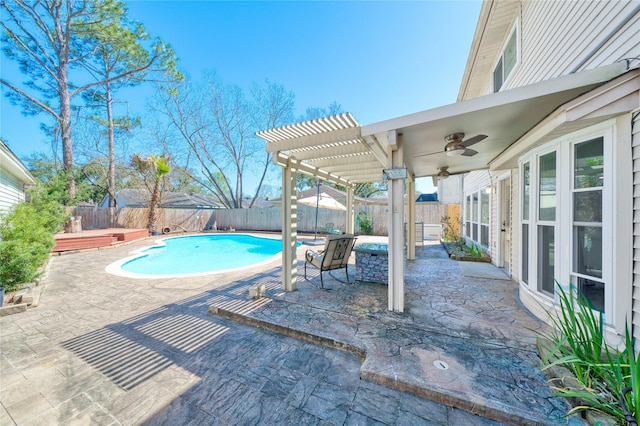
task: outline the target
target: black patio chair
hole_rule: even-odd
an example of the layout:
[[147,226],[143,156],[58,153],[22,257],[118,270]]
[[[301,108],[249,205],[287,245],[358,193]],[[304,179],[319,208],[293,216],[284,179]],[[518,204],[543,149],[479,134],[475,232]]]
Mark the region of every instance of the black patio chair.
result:
[[344,268],[347,282],[349,282],[347,269],[349,257],[355,243],[356,239],[353,235],[346,234],[337,236],[328,236],[326,239],[324,249],[318,252],[311,249],[306,250],[305,255],[304,276],[307,280],[307,262],[320,270],[321,287],[324,289],[322,272],[337,269]]

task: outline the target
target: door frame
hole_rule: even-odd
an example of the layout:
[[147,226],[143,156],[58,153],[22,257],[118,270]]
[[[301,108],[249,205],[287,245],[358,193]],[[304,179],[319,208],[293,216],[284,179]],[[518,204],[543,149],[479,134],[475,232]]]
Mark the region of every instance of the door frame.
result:
[[[511,276],[512,261],[510,263],[511,253],[513,251],[512,244],[512,237],[513,219],[511,214],[513,202],[512,191],[512,186],[511,171],[502,174],[497,177],[496,193],[497,205],[497,220],[496,224],[497,234],[497,247],[496,266],[503,268],[508,276]],[[507,218],[510,226],[508,230],[509,235],[503,235],[502,229],[505,218]],[[509,206],[504,206],[505,200],[505,196],[504,192],[507,185],[509,190],[508,198],[509,202]],[[509,236],[509,250],[505,250],[505,238]]]

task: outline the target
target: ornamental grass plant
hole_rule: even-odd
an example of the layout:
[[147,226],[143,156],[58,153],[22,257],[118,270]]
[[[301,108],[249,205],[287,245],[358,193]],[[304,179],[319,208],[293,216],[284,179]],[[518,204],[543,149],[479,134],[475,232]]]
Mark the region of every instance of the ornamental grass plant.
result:
[[560,312],[550,314],[552,321],[552,331],[540,335],[547,343],[548,354],[543,358],[543,371],[558,366],[566,368],[573,376],[574,380],[569,380],[565,377],[553,378],[551,382],[558,395],[576,402],[567,415],[588,411],[595,411],[611,416],[621,424],[637,425],[640,418],[640,412],[636,409],[640,396],[640,372],[638,368],[639,358],[635,355],[633,338],[627,327],[625,334],[624,350],[611,349],[605,342],[604,318],[601,312],[595,312],[591,307],[589,300],[572,286],[566,291],[556,283],[560,305]]

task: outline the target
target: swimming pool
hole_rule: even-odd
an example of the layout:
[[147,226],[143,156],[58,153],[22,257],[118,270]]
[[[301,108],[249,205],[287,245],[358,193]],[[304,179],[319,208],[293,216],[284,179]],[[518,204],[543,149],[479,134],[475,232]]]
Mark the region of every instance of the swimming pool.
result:
[[282,248],[280,239],[265,238],[244,234],[207,234],[200,235],[172,237],[159,240],[157,245],[134,251],[134,255],[120,260],[109,265],[105,269],[108,273],[133,278],[165,278],[198,276],[233,271],[255,266],[273,260],[279,256]]

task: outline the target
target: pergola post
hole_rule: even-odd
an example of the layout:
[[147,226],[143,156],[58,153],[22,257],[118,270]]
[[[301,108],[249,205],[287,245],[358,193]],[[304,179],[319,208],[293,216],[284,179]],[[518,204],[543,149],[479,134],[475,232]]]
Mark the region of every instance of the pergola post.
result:
[[[403,186],[404,182],[402,179],[391,179],[388,185],[389,223],[388,250],[389,264],[388,309],[398,312],[404,312],[404,190]],[[389,163],[392,168],[400,168],[404,167],[404,162],[401,141],[397,140],[397,136],[396,131],[390,131],[388,135],[389,139],[389,146],[388,153]]]
[[286,166],[282,167],[282,239],[283,289],[286,291],[293,291],[297,290],[297,257],[296,253],[297,235],[297,201],[295,181],[295,172],[291,166],[291,161],[288,161]]
[[347,195],[346,226],[345,233],[354,235],[355,231],[355,225],[353,203],[354,205],[354,189],[351,185],[347,187]]
[[416,232],[415,219],[416,215],[415,208],[415,182],[412,176],[408,177],[407,190],[408,205],[407,234],[407,260],[415,260]]

